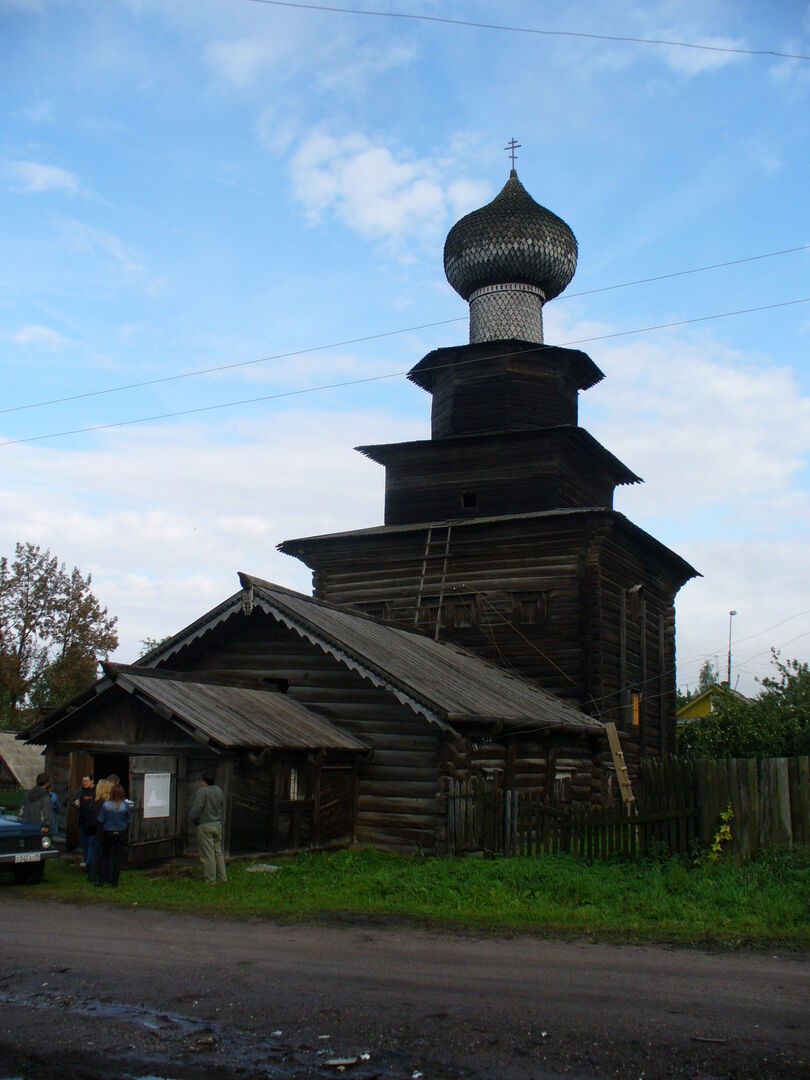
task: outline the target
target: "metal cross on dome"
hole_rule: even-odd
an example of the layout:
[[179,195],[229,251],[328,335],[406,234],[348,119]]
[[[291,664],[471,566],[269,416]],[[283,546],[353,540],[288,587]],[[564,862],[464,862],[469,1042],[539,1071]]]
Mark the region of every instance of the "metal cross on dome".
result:
[[513,137],[504,149],[510,153],[511,159],[511,166],[514,171],[517,156],[515,152],[517,148],[521,148],[521,144],[516,141]]

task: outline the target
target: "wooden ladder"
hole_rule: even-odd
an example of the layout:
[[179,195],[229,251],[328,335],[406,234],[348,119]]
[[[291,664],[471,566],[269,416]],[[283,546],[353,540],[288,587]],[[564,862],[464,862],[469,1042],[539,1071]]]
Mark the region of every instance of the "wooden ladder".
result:
[[624,806],[629,810],[635,800],[617,729],[614,722],[606,722],[605,728],[621,793]]
[[414,626],[419,624],[419,614],[425,590],[425,582],[429,577],[428,568],[438,560],[441,560],[441,573],[439,583],[439,593],[434,634],[434,640],[438,640],[441,617],[447,574],[452,528],[452,524],[436,528],[434,536],[434,526],[428,528],[414,615]]

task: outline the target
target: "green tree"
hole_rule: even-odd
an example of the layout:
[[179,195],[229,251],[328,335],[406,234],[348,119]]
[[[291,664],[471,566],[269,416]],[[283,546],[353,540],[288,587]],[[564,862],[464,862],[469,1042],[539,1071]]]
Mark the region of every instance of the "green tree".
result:
[[102,608],[91,590],[91,576],[84,577],[77,567],[70,572],[47,550],[43,552],[38,545],[17,543],[13,560],[0,556],[0,727],[24,726],[92,684],[96,677],[98,661],[106,658],[117,646],[116,618],[109,616],[106,608]]
[[151,637],[147,637],[141,640],[140,643],[142,647],[139,655],[139,659],[145,656],[157,648],[165,642],[169,640],[172,635],[167,635],[160,639]]
[[697,693],[702,693],[719,683],[717,670],[713,663],[707,659],[704,662],[699,671]]
[[776,670],[776,675],[763,678],[761,694],[751,702],[742,700],[729,693],[718,695],[711,715],[685,726],[678,737],[678,756],[693,758],[796,756],[810,753],[810,669],[807,664],[794,659],[782,661],[776,651],[772,651],[772,661]]

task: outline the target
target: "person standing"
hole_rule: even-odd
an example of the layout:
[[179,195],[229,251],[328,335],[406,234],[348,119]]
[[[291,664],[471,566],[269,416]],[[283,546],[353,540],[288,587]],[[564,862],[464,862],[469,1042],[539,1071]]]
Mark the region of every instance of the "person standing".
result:
[[114,786],[107,780],[99,780],[95,789],[95,799],[87,814],[85,828],[89,839],[86,871],[89,881],[100,884],[103,880],[103,863],[101,851],[101,842],[102,828],[98,824],[98,817],[104,804],[110,797]]
[[24,823],[40,825],[44,829],[50,831],[52,816],[52,808],[50,791],[51,787],[51,779],[47,773],[41,773],[37,776],[35,786],[24,794],[20,815]]
[[[98,826],[101,830],[101,855],[103,862],[104,878],[113,888],[117,888],[119,883],[121,850],[126,841],[130,818],[130,809],[125,800],[125,794],[122,786],[118,783],[113,789],[109,800],[104,802],[98,815]],[[101,885],[101,881],[97,881],[95,885]]]
[[203,868],[205,882],[211,886],[228,881],[222,849],[222,827],[224,804],[224,796],[213,776],[202,776],[200,788],[195,796],[190,809],[191,820],[197,827],[197,836],[200,858]]
[[72,795],[72,806],[78,810],[78,820],[80,840],[83,855],[82,868],[88,867],[90,861],[89,856],[90,838],[95,832],[94,828],[92,834],[87,830],[88,817],[95,799],[95,788],[92,775],[84,775],[81,781],[81,785]]

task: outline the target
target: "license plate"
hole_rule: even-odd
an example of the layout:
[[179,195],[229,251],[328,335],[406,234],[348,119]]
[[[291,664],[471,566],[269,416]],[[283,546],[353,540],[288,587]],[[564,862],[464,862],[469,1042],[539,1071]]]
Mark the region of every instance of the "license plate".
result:
[[40,861],[41,857],[40,852],[32,852],[15,855],[15,863],[36,862]]

